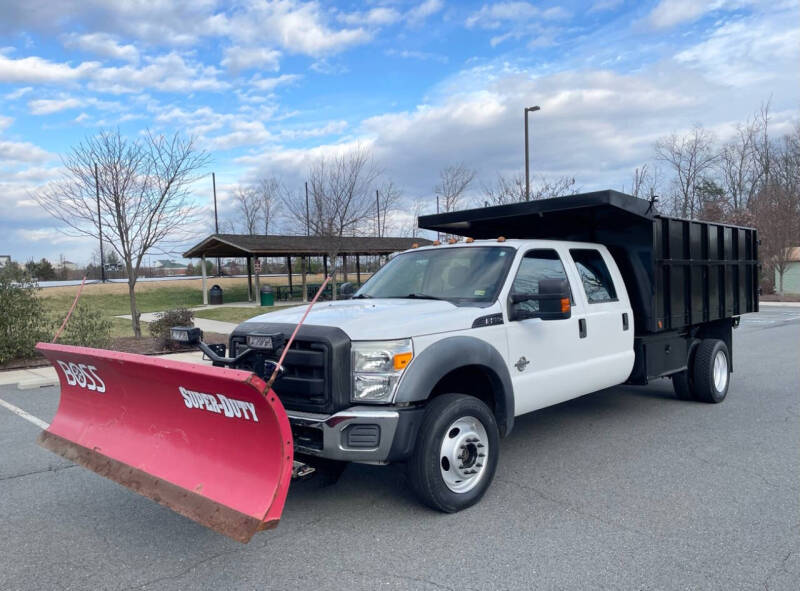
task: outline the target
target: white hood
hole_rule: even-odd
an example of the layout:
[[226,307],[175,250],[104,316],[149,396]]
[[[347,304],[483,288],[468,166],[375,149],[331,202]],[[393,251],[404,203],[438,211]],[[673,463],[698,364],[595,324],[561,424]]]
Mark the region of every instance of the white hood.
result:
[[[469,329],[475,318],[501,311],[497,303],[487,308],[470,307],[459,307],[447,301],[407,299],[361,299],[316,303],[304,324],[313,325],[333,326],[341,329],[353,340],[375,340],[407,338],[429,334]],[[272,322],[297,324],[305,311],[307,306],[297,306],[260,315],[245,322]]]

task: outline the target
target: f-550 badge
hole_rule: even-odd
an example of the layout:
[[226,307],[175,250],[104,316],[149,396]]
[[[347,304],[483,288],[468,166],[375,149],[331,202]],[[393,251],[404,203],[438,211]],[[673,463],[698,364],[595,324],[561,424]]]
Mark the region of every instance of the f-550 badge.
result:
[[515,363],[515,366],[519,372],[523,372],[530,362],[523,356]]

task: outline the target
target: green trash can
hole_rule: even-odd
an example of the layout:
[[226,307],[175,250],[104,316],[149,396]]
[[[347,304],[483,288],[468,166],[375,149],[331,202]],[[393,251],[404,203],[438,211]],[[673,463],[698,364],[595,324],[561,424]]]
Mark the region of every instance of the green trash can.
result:
[[273,291],[272,286],[268,285],[263,285],[260,289],[260,306],[274,306],[274,295]]

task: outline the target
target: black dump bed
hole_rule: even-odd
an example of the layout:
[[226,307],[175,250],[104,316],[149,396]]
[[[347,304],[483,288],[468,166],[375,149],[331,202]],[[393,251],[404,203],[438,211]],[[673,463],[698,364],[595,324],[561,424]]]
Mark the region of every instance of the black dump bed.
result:
[[608,247],[622,273],[634,310],[636,335],[679,329],[758,310],[758,287],[757,238],[755,229],[708,222],[684,220],[660,215],[649,201],[609,190],[544,200],[516,203],[419,217],[419,228],[479,239],[503,237],[509,238],[570,240],[600,243]]

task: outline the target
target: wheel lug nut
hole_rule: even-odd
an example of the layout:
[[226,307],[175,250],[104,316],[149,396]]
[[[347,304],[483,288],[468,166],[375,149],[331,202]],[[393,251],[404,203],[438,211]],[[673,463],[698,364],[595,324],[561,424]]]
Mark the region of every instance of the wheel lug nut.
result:
[[484,446],[483,444],[479,443],[478,443],[476,447],[481,448],[485,447]]
[[478,457],[484,457],[487,455],[483,453],[480,453],[479,452]]

